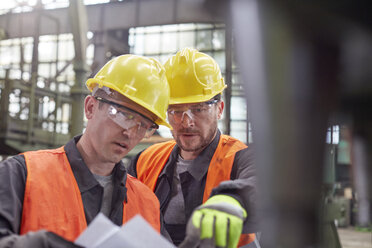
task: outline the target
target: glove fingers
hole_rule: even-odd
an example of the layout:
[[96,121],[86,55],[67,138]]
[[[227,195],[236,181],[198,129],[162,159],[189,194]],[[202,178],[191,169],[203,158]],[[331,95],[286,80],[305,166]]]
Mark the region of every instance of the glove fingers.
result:
[[219,247],[227,247],[229,234],[229,229],[228,225],[229,219],[224,215],[217,215],[216,218],[215,233],[216,245]]
[[203,240],[204,239],[212,239],[214,235],[215,223],[215,214],[205,213],[201,223],[201,237],[199,237]]
[[215,225],[216,219],[215,215],[210,213],[206,213],[200,210],[193,212],[192,221],[188,223],[187,228],[186,235],[187,233],[186,239],[177,247],[182,248],[192,248],[196,247],[207,248],[215,248]]
[[236,248],[235,247],[237,247],[237,243],[234,247],[233,245],[234,245],[234,241],[233,243],[232,240],[230,237],[232,232],[230,228],[231,223],[230,222],[230,218],[227,218],[227,232],[226,243],[228,248],[232,247]]
[[239,217],[223,212],[213,209],[203,208],[195,211],[192,216],[192,220],[188,222],[186,234],[187,234],[185,241],[178,247],[183,248],[193,248],[199,246],[200,247],[207,248],[211,247],[236,248],[239,240],[243,225],[243,220]]
[[203,248],[214,248],[216,247],[215,240],[216,219],[216,215],[206,214],[203,219],[201,227],[201,232],[203,236],[203,233],[209,237],[199,237],[201,238],[200,247]]
[[237,247],[239,241],[240,235],[242,231],[243,226],[243,222],[241,219],[234,216],[229,216],[229,228],[228,243],[228,247]]
[[192,216],[192,225],[196,228],[200,229],[204,216],[204,212],[203,214],[202,211],[198,210],[196,212],[195,210]]

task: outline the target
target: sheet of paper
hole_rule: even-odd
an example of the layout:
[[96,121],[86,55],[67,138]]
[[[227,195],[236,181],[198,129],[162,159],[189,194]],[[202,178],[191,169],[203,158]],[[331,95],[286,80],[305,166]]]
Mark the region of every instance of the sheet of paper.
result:
[[120,230],[120,227],[112,223],[106,216],[101,213],[99,213],[93,220],[89,225],[88,227],[75,241],[76,244],[86,247],[90,247],[92,248],[108,239]]
[[150,224],[139,215],[137,215],[126,223],[121,228],[112,223],[109,219],[102,214],[99,214],[90,224],[86,230],[81,234],[75,242],[77,244],[89,248],[149,248],[153,247],[172,248],[176,247],[154,230]]

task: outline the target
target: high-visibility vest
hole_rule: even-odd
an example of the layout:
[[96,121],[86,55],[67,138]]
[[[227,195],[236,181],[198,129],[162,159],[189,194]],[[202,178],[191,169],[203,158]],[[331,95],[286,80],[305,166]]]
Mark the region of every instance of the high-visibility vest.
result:
[[[24,234],[30,231],[37,231],[43,229],[56,233],[67,240],[74,241],[87,226],[81,194],[77,183],[63,147],[53,150],[46,150],[26,152],[24,154],[27,170],[27,175],[24,198],[20,234]],[[123,224],[138,213],[160,233],[160,209],[159,202],[155,195],[143,184],[138,180],[128,175],[126,180],[127,196],[128,201],[123,203]]]
[[[213,188],[217,186],[223,181],[230,180],[230,176],[236,152],[248,147],[243,143],[236,139],[226,135],[221,135],[218,145],[212,158],[209,165],[205,187],[203,195],[203,203],[208,199]],[[160,174],[168,160],[176,142],[173,140],[165,142],[156,144],[151,146],[142,152],[138,159],[136,167],[137,174],[137,178],[155,192],[155,188]],[[240,238],[239,246],[245,245],[254,241],[256,235],[252,233],[250,234],[242,234]]]

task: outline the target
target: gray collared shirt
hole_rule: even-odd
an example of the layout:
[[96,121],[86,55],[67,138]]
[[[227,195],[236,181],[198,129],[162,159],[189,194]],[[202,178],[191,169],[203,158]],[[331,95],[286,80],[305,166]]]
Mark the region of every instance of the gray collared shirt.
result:
[[165,223],[170,224],[186,224],[185,207],[184,198],[181,185],[180,178],[180,174],[187,172],[189,168],[193,162],[193,160],[185,160],[179,155],[175,164],[176,168],[174,171],[173,183],[172,188],[171,197],[169,201],[168,206],[164,214],[164,219]]

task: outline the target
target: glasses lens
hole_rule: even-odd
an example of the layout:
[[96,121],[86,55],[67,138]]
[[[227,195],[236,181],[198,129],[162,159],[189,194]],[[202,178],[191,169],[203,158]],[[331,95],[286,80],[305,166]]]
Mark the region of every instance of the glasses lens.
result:
[[184,116],[184,114],[187,114],[189,118],[194,119],[202,119],[207,112],[208,114],[210,110],[212,105],[218,101],[215,100],[207,102],[198,104],[190,106],[187,109],[183,108],[184,109],[178,108],[169,108],[167,112],[168,114],[168,120],[172,122],[179,123],[181,122]]
[[146,137],[150,137],[154,133],[157,128],[158,130],[158,125],[153,122],[142,115],[130,109],[125,106],[119,104],[100,97],[94,97],[99,101],[109,104],[108,113],[109,118],[113,120],[117,124],[121,127],[125,129],[129,129],[137,126],[137,135],[143,135]]
[[168,119],[170,122],[179,123],[181,122],[185,113],[190,117],[188,118],[193,118],[193,117],[190,110],[177,110],[171,109],[167,111],[168,115]]
[[154,128],[150,128],[145,131],[144,138],[149,138],[150,137],[155,133],[156,129]]
[[114,122],[120,126],[125,129],[129,129],[135,126],[137,126],[140,124],[135,120],[134,116],[129,113],[126,113],[122,111],[120,111],[116,108],[110,105],[108,111],[109,116]]
[[150,137],[156,130],[157,129],[157,125],[141,116],[134,113],[128,112],[130,111],[119,110],[113,106],[110,105],[109,109],[108,110],[109,116],[114,122],[120,126],[125,129],[130,129],[134,127],[137,127],[137,133],[138,135],[142,135],[146,138]]

